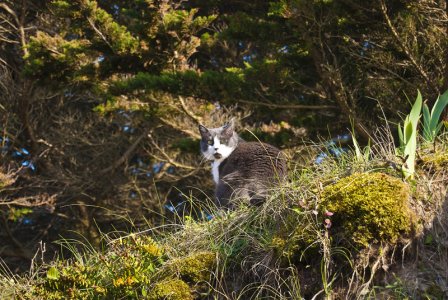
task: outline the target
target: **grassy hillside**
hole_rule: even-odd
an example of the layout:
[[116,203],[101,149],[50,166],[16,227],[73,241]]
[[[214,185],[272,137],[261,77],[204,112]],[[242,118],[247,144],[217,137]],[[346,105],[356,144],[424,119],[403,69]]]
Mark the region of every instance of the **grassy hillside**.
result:
[[211,212],[211,220],[187,214],[179,214],[174,222],[159,228],[135,228],[135,233],[124,235],[118,233],[103,236],[103,250],[98,251],[80,241],[61,241],[61,245],[73,255],[69,260],[59,259],[31,268],[30,272],[21,276],[10,275],[4,267],[0,280],[0,299],[283,299],[446,299],[448,295],[447,269],[448,263],[448,135],[440,136],[434,144],[419,143],[414,178],[404,179],[403,160],[395,152],[396,147],[388,134],[379,132],[370,148],[350,150],[336,157],[329,154],[319,165],[312,158],[324,147],[312,146],[290,153],[290,180],[282,186],[276,187],[263,205],[256,207],[241,205],[231,211],[223,211],[208,205],[196,207],[196,211]]

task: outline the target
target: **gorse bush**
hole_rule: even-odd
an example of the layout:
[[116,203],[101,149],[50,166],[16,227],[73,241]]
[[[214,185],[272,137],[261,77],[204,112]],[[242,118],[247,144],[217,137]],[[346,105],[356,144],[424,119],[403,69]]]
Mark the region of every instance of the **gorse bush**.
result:
[[139,236],[115,240],[109,244],[108,251],[104,253],[98,253],[79,255],[77,259],[66,261],[58,261],[46,271],[46,276],[40,279],[28,294],[29,298],[42,297],[50,299],[83,298],[95,299],[112,298],[132,298],[147,297],[151,299],[193,299],[190,289],[194,291],[189,285],[195,285],[202,281],[208,281],[215,264],[216,254],[206,252],[194,253],[187,257],[170,260],[162,247],[149,237]]
[[45,277],[35,287],[31,294],[52,299],[79,298],[124,297],[137,297],[143,293],[141,286],[150,284],[152,277],[166,258],[162,249],[150,237],[138,237],[134,238],[120,239],[111,243],[107,252],[103,253],[80,255],[72,261],[59,261],[48,269]]

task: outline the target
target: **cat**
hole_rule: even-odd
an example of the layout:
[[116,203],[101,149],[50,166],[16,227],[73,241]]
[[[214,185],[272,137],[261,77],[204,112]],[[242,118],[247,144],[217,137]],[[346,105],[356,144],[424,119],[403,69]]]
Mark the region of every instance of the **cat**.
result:
[[285,179],[287,170],[286,163],[286,158],[282,152],[274,146],[260,142],[247,142],[240,138],[234,129],[234,124],[233,120],[221,127],[215,128],[207,128],[203,125],[199,125],[199,131],[201,135],[201,139],[200,144],[201,152],[205,159],[212,161],[212,174],[215,185],[215,196],[218,206],[231,208],[234,204],[232,200],[248,199],[251,204],[259,205],[265,200],[269,188],[279,183]]

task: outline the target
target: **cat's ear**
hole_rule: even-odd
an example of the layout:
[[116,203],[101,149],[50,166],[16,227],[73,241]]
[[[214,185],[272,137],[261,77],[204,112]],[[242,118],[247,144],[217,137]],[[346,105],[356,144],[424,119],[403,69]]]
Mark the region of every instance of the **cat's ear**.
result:
[[210,134],[208,129],[204,126],[200,124],[199,127],[199,131],[202,137],[206,137]]
[[234,118],[232,118],[229,122],[224,125],[223,128],[222,134],[225,136],[229,138],[233,135],[235,125]]
[[223,127],[225,128],[223,129],[231,128],[233,131],[235,124],[235,120],[233,117],[229,122],[225,123]]

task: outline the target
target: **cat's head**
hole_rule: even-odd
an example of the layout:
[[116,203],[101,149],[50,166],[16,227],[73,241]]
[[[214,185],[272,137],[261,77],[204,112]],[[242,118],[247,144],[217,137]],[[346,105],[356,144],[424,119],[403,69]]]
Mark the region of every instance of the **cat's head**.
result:
[[207,128],[203,125],[199,125],[199,129],[201,136],[201,141],[200,143],[201,151],[204,157],[209,160],[223,160],[229,156],[233,151],[236,147],[239,139],[237,134],[234,130],[234,124],[233,120],[221,127],[215,128]]

